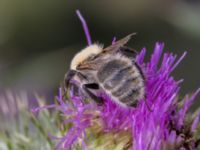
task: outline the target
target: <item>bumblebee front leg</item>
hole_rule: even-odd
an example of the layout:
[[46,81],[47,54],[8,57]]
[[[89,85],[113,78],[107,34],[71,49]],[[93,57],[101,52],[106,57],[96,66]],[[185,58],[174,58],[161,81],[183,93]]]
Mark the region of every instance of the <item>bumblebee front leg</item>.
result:
[[84,84],[82,87],[85,92],[89,98],[90,98],[95,101],[95,102],[99,104],[103,104],[103,99],[102,98],[97,96],[90,91],[93,90],[98,90],[99,88],[98,84],[92,83],[88,84]]

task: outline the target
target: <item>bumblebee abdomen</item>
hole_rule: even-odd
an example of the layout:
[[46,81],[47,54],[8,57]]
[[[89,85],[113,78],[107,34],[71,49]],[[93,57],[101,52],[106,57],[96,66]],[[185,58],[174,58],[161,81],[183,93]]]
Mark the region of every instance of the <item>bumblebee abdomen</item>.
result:
[[135,106],[139,100],[143,98],[145,93],[144,92],[144,80],[139,67],[132,63],[130,59],[122,59],[118,58],[110,61],[106,62],[101,66],[97,72],[97,77],[100,83],[100,84],[107,94],[109,94],[113,100],[119,104],[127,106]]
[[[117,60],[113,60],[111,61],[105,62],[100,68],[97,73],[97,76],[100,82],[103,83],[109,78],[113,76],[113,74],[114,74],[118,72],[125,66],[126,66],[126,62],[121,61]],[[121,77],[119,76],[118,76],[119,78]]]

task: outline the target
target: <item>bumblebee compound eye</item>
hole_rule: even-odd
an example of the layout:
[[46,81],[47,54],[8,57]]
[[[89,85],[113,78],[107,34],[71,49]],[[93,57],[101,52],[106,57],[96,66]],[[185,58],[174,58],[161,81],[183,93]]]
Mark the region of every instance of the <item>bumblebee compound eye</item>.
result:
[[65,76],[65,80],[64,78],[65,82],[64,80],[65,86],[65,90],[68,91],[70,84],[70,80],[76,75],[77,71],[73,70],[69,70]]

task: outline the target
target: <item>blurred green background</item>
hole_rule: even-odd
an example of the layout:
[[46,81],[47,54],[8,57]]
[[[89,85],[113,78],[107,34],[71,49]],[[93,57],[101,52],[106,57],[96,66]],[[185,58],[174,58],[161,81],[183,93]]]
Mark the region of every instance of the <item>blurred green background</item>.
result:
[[200,2],[197,0],[140,0],[136,1],[130,0],[89,1],[49,0],[0,0],[0,89],[24,90],[38,92],[46,96],[56,95],[57,89],[69,67],[69,63],[75,53],[86,46],[87,44],[81,24],[74,10],[79,9],[85,18],[89,26],[93,42],[98,42],[102,43],[106,46],[111,43],[113,36],[120,38],[135,31],[137,34],[128,45],[138,50],[145,46],[148,50],[148,56],[152,52],[155,42],[160,41],[164,42],[166,46],[165,49],[178,54],[179,56],[186,50],[188,54],[185,60],[179,66],[174,73],[176,79],[184,78],[185,80],[181,89],[182,94],[193,91],[200,86],[200,59]]

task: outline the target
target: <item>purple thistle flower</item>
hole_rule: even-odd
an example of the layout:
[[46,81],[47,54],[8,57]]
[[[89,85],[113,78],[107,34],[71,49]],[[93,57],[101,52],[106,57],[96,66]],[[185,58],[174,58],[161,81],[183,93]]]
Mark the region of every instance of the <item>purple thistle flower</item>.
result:
[[[55,149],[68,149],[70,148],[75,149],[80,146],[84,149],[92,149],[92,143],[90,139],[95,140],[94,138],[102,135],[111,134],[116,137],[122,133],[127,133],[128,140],[126,142],[123,147],[124,149],[143,150],[147,150],[189,149],[195,149],[198,145],[200,139],[195,137],[195,131],[200,121],[200,114],[199,113],[194,117],[188,120],[187,115],[189,109],[195,98],[199,94],[200,89],[190,96],[186,95],[181,105],[178,101],[179,91],[182,80],[176,81],[170,74],[182,60],[185,56],[186,52],[177,60],[177,56],[171,53],[163,53],[164,43],[156,43],[153,54],[152,54],[149,62],[144,62],[146,50],[144,47],[136,57],[136,62],[142,69],[144,73],[146,81],[145,80],[146,98],[141,100],[136,108],[123,108],[114,103],[109,96],[103,93],[100,96],[104,98],[104,103],[101,107],[91,101],[87,102],[82,95],[78,96],[73,95],[73,91],[71,91],[71,99],[65,101],[62,96],[61,89],[58,99],[59,104],[57,108],[62,111],[64,118],[65,116],[65,124],[70,127],[65,136],[61,138]],[[86,32],[89,32],[85,23]],[[90,44],[92,40],[88,40],[88,44]],[[82,17],[79,12],[79,17]],[[108,149],[105,146],[104,149]]]
[[[85,103],[83,97],[72,96],[70,102],[63,102],[61,96],[59,100],[60,103],[59,108],[63,113],[65,115],[67,124],[71,123],[72,125],[66,135],[57,146],[61,146],[65,149],[72,147],[80,140],[82,140],[82,145],[86,145],[87,141],[87,137],[86,130],[93,127],[95,121],[99,123],[101,127],[101,132],[105,133],[114,132],[132,132],[132,144],[134,150],[143,150],[148,149],[153,150],[183,148],[195,148],[195,141],[192,137],[192,135],[199,122],[199,115],[190,122],[190,130],[185,123],[186,119],[186,114],[194,99],[200,91],[199,89],[189,97],[188,95],[185,97],[183,105],[179,108],[177,100],[178,94],[182,80],[176,82],[170,74],[184,57],[186,54],[185,52],[176,62],[176,55],[169,53],[165,53],[160,67],[158,67],[161,57],[164,45],[161,43],[156,43],[154,51],[149,62],[145,63],[144,60],[146,49],[144,49],[136,56],[136,61],[142,68],[145,73],[146,79],[146,89],[147,95],[146,100],[141,100],[135,109],[131,109],[123,108],[112,102],[106,94],[102,95],[104,99],[104,103],[101,107],[93,103]],[[147,104],[153,110],[149,110]],[[192,140],[188,141],[189,137]]]

